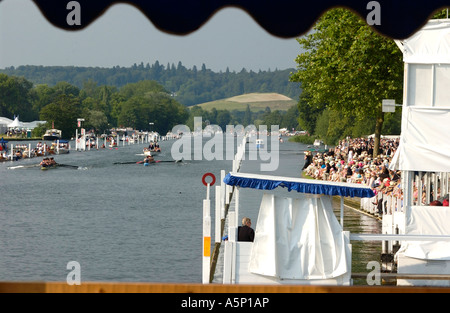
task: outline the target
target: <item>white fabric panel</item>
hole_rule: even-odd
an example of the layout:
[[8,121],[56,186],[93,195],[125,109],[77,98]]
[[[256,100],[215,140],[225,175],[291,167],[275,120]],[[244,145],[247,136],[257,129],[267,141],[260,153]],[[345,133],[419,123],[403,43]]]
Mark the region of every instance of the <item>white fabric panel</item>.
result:
[[450,65],[446,64],[435,65],[435,76],[434,83],[435,81],[434,96],[434,103],[433,103],[435,107],[445,107],[450,108]]
[[448,172],[450,167],[450,142],[449,138],[450,130],[450,109],[426,109],[410,107],[404,107],[403,110],[402,129],[400,145],[398,151],[399,156],[395,156],[393,163],[397,162],[396,157],[398,157],[398,168],[401,170],[416,171],[442,172]]
[[[450,207],[434,206],[412,206],[407,216],[406,225],[406,234],[437,235],[446,235],[450,234]],[[450,260],[450,242],[441,241],[443,242],[414,242],[404,242],[400,251],[404,252],[404,255],[410,257],[427,260]]]
[[424,64],[439,63],[445,63],[450,64],[450,30],[448,21],[438,20],[430,20],[423,28],[407,39],[400,42],[403,44],[404,60],[405,63],[420,63]]
[[345,274],[351,266],[350,261],[346,258],[347,241],[342,229],[333,212],[332,208],[331,197],[299,194],[298,198],[286,198],[276,197],[271,194],[264,194],[261,204],[249,266],[249,272],[284,279],[326,279],[335,277]]
[[408,105],[423,106],[430,106],[432,99],[432,65],[428,64],[412,64],[409,66],[408,79]]

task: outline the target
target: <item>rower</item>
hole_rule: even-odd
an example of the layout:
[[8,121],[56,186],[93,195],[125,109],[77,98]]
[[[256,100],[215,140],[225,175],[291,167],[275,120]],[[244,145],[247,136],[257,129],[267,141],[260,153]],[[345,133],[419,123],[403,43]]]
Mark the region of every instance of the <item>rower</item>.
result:
[[153,156],[150,155],[148,156],[144,159],[144,165],[146,164],[153,163],[155,162]]
[[42,167],[48,167],[50,164],[50,160],[48,158],[44,158],[40,164]]

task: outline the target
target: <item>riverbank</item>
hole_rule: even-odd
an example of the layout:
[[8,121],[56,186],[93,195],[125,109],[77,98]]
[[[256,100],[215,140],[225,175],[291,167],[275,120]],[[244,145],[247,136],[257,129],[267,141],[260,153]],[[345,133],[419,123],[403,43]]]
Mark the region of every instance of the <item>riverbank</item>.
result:
[[2,136],[0,137],[7,141],[41,141],[44,140],[40,137],[21,138],[13,137]]

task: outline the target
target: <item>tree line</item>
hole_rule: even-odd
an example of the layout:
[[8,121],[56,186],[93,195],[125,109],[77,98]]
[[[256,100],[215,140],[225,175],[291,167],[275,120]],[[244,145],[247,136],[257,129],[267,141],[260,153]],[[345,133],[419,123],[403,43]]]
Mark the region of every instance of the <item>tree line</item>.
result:
[[128,84],[146,80],[156,81],[163,86],[166,91],[174,96],[179,103],[189,106],[252,92],[276,92],[287,96],[293,99],[297,99],[301,92],[298,83],[289,81],[289,76],[293,69],[260,71],[247,71],[244,67],[240,72],[231,71],[227,68],[225,72],[215,72],[207,68],[204,63],[199,70],[195,65],[189,69],[180,62],[176,65],[172,63],[165,66],[157,61],[153,64],[135,64],[130,67],[115,66],[111,68],[64,66],[35,66],[29,65],[14,67],[8,67],[0,71],[6,74],[25,78],[35,84],[45,84],[49,86],[54,86],[58,83],[63,81],[82,89],[85,82],[91,80],[100,85],[113,86],[120,88]]
[[23,77],[9,76],[5,74],[0,74],[0,116],[11,118],[18,115],[21,121],[31,121],[38,120],[47,121],[46,125],[36,129],[34,135],[39,136],[53,125],[62,131],[64,139],[74,137],[78,118],[84,118],[84,128],[94,130],[98,133],[105,132],[114,127],[130,127],[140,130],[150,130],[149,122],[153,123],[153,129],[165,134],[174,126],[185,122],[189,116],[188,108],[176,101],[164,87],[155,81],[143,81],[128,84],[119,89],[113,86],[99,85],[91,80],[86,81],[81,89],[64,81],[56,83],[53,87],[45,84],[35,85]]
[[245,127],[250,125],[254,125],[259,129],[259,125],[265,125],[270,132],[271,128],[271,125],[276,125],[280,128],[295,129],[299,127],[297,118],[299,113],[296,105],[294,105],[286,111],[275,110],[273,111],[268,107],[264,110],[257,112],[252,112],[249,105],[247,104],[246,110],[242,111],[234,110],[230,111],[225,109],[219,110],[215,108],[209,111],[199,106],[193,106],[190,110],[190,115],[185,124],[192,130],[194,129],[194,117],[202,116],[202,126],[203,128],[209,125],[219,125],[224,132],[227,125],[241,125]]
[[45,84],[36,85],[22,77],[11,76],[0,73],[0,116],[11,118],[18,115],[21,121],[33,121],[38,120],[47,121],[45,125],[34,130],[34,136],[39,137],[48,129],[52,127],[62,130],[64,139],[74,137],[78,118],[84,118],[83,127],[89,130],[91,129],[98,133],[106,132],[114,127],[131,127],[138,130],[150,130],[165,134],[176,125],[185,124],[193,129],[193,122],[194,116],[201,116],[205,123],[220,125],[224,130],[228,124],[236,125],[240,124],[246,126],[251,124],[260,125],[280,125],[280,127],[296,127],[298,111],[296,105],[286,112],[276,110],[271,112],[270,108],[259,112],[252,112],[247,104],[247,111],[227,110],[219,110],[205,111],[196,105],[190,109],[177,101],[176,97],[156,81],[144,80],[134,83],[129,83],[119,88],[115,86],[101,85],[91,79],[84,82],[81,88],[64,81],[59,82],[52,86]]

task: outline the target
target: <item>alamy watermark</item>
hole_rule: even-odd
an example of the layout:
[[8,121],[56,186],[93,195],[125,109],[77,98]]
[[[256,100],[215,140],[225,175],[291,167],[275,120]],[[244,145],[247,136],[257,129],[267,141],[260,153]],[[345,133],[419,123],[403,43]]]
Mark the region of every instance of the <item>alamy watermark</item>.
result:
[[[227,125],[225,132],[219,125],[208,125],[203,129],[202,124],[203,122],[201,117],[194,117],[194,131],[185,125],[178,125],[172,128],[172,134],[182,134],[181,137],[174,142],[171,149],[171,155],[173,159],[178,160],[182,159],[187,160],[234,160],[236,152],[235,145],[242,143],[244,138],[248,138],[248,160],[259,160],[263,161],[260,165],[260,171],[275,171],[279,165],[279,125],[271,125],[271,129],[269,133],[266,125],[260,125],[258,129],[253,124],[246,127],[239,125]],[[203,138],[209,138],[205,143]]]
[[371,1],[367,3],[366,8],[367,10],[371,10],[368,14],[366,18],[366,20],[367,24],[371,26],[376,25],[381,25],[381,6],[379,2],[377,1]]
[[66,269],[71,271],[67,274],[66,281],[69,286],[70,285],[81,285],[81,267],[79,262],[75,261],[71,261],[67,263]]
[[366,281],[369,286],[377,285],[381,285],[381,266],[379,262],[375,261],[370,261],[365,268],[372,271],[367,274]]

